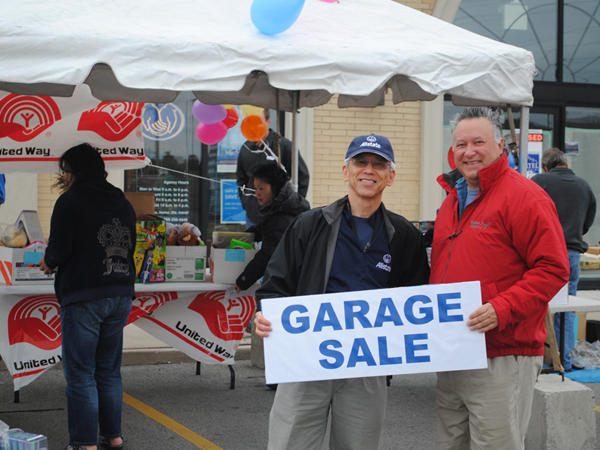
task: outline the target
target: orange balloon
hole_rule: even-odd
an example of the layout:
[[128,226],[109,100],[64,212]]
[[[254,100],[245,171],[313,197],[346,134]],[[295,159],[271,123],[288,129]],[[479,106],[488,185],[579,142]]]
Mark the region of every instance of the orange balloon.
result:
[[262,117],[255,115],[250,115],[243,120],[241,124],[241,131],[244,137],[250,141],[256,142],[261,140],[265,135],[267,131],[267,127],[266,123]]

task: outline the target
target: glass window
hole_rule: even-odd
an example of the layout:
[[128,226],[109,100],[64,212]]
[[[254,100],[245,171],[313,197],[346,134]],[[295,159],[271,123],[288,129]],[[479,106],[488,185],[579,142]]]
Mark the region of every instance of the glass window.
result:
[[599,51],[600,33],[600,2],[596,0],[571,0],[565,2],[564,13],[564,58],[563,81],[567,82],[600,84],[600,55]]
[[[145,151],[152,164],[142,169],[125,171],[125,192],[149,192],[155,195],[155,214],[174,224],[190,222],[199,227],[205,244],[210,242],[213,231],[217,228],[238,231],[245,231],[245,216],[237,195],[236,173],[237,159],[241,145],[245,142],[240,126],[245,114],[256,114],[257,108],[234,106],[239,118],[237,125],[229,129],[224,139],[216,145],[202,145],[196,134],[197,121],[192,112],[192,106],[196,99],[192,92],[181,92],[173,103],[165,104],[148,104],[144,105],[142,129]],[[277,113],[271,110],[271,128],[277,130]]]
[[190,93],[181,93],[172,104],[146,104],[143,111],[143,121],[142,128],[145,152],[153,164],[143,169],[126,172],[125,190],[131,192],[149,192],[155,195],[155,213],[170,222],[180,224],[184,222],[199,223],[199,179],[185,174],[200,175],[200,165],[202,157],[201,144],[195,134],[195,120],[191,112],[195,97]]
[[538,71],[535,80],[542,81],[556,81],[557,45],[557,3],[546,0],[528,0],[522,1],[508,0],[504,1],[492,0],[463,0],[453,23],[463,28],[489,38],[527,49],[533,53]]
[[[598,194],[600,190],[600,179],[597,174],[600,163],[600,108],[566,107],[565,147],[569,167],[579,176],[588,181],[599,202]],[[600,208],[598,209],[595,221],[589,232],[584,236],[584,240],[591,245],[597,245],[600,241]]]

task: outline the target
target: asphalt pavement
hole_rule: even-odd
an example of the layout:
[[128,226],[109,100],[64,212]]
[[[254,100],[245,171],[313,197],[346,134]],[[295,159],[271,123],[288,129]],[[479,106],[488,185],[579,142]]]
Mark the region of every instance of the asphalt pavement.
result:
[[[230,375],[227,366],[201,365],[200,376],[196,375],[196,364],[192,362],[165,364],[124,366],[122,370],[125,392],[122,427],[127,449],[212,450],[265,450],[267,443],[269,414],[275,392],[265,386],[264,371],[250,365],[249,359],[235,363],[235,389],[230,390]],[[435,374],[394,376],[389,387],[387,412],[380,449],[408,449],[423,450],[433,448],[436,418],[435,403]],[[66,401],[64,396],[65,382],[61,370],[50,370],[20,391],[20,403],[13,403],[12,382],[7,371],[0,371],[0,419],[14,427],[46,435],[51,449],[64,447],[68,442]],[[322,449],[328,449],[327,437]]]

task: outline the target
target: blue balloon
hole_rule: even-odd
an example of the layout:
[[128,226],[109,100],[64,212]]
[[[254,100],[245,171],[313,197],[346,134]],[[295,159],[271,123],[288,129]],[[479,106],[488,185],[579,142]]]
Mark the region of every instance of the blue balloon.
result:
[[254,25],[263,33],[268,35],[272,35],[280,33],[291,27],[295,23],[301,12],[306,0],[254,0],[251,6],[251,19]]

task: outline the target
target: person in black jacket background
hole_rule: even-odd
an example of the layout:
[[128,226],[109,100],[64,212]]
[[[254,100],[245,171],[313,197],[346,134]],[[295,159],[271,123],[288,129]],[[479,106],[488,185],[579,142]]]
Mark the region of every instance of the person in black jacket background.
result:
[[67,449],[96,449],[97,443],[107,449],[122,449],[121,421],[123,398],[122,382],[120,373],[123,342],[123,329],[127,322],[135,293],[134,286],[135,270],[133,258],[136,219],[134,210],[121,190],[108,183],[104,162],[96,149],[87,144],[82,144],[65,151],[59,162],[61,177],[54,185],[62,190],[52,213],[49,242],[40,266],[47,275],[58,269],[55,280],[55,291],[60,307],[63,368],[67,385],[66,389],[70,443]]
[[259,165],[254,169],[253,174],[256,198],[260,206],[259,213],[259,222],[247,230],[255,233],[256,242],[262,241],[262,247],[248,264],[242,274],[237,278],[235,287],[238,292],[247,289],[264,275],[267,265],[280,240],[288,226],[299,213],[310,210],[309,202],[292,189],[287,173],[274,162]]
[[[292,168],[292,143],[283,136],[279,139],[280,152],[275,140],[275,132],[269,128],[270,122],[270,111],[266,109],[259,114],[266,122],[267,130],[261,142],[246,141],[242,146],[238,156],[236,174],[239,196],[247,218],[246,223],[248,228],[259,221],[259,211],[260,207],[255,196],[246,194],[243,188],[254,189],[253,171],[259,165],[271,161],[275,161],[275,157],[267,152],[265,145],[269,147],[290,176]],[[298,192],[302,197],[306,197],[309,184],[309,172],[306,164],[299,153],[298,158]]]

